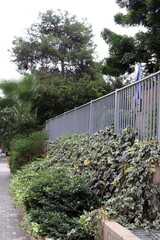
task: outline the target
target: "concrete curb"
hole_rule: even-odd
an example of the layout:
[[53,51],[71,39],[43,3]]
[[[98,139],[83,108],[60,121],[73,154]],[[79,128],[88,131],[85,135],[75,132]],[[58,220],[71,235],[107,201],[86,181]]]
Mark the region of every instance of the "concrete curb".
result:
[[42,237],[35,237],[31,236],[30,239],[31,240],[54,240],[52,238]]
[[103,219],[100,222],[100,240],[141,240],[137,237],[130,231],[119,224],[117,222]]

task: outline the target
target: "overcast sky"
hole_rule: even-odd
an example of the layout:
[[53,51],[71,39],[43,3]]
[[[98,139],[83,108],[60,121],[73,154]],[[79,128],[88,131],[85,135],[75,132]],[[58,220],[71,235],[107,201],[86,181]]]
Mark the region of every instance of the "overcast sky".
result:
[[59,9],[68,11],[72,15],[76,15],[79,21],[83,18],[87,18],[88,22],[92,25],[94,35],[95,35],[94,41],[97,46],[97,53],[99,56],[99,60],[107,56],[108,49],[106,44],[100,36],[101,31],[106,27],[118,33],[123,34],[131,35],[133,36],[137,29],[125,28],[127,29],[122,28],[114,23],[113,16],[118,12],[122,11],[115,2],[115,0],[101,0],[97,1],[89,0],[83,0],[79,1],[71,0],[29,0],[25,1],[21,0],[6,0],[1,3],[0,14],[0,29],[1,33],[0,44],[0,80],[18,79],[22,77],[16,70],[16,66],[10,62],[10,54],[7,49],[11,49],[14,36],[23,36],[26,28],[30,27],[32,23],[36,22],[39,12],[44,12],[47,10],[51,9],[55,10]]

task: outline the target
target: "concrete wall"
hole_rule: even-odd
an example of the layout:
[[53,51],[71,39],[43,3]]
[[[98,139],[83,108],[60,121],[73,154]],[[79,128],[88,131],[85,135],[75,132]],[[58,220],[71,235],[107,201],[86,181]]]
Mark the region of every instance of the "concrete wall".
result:
[[155,168],[156,171],[155,172],[153,175],[153,183],[158,184],[160,185],[160,166],[158,165],[156,165]]
[[121,226],[121,225],[114,221],[105,220],[101,220],[100,225],[100,235],[99,239],[102,240],[141,240],[133,234],[127,229]]

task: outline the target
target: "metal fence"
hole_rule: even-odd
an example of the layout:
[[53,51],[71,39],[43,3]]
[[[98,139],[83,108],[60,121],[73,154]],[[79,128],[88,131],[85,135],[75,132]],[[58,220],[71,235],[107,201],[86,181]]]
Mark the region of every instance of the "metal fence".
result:
[[148,140],[152,138],[156,138],[160,143],[160,71],[132,84],[128,85],[109,94],[76,108],[72,110],[50,119],[46,122],[45,129],[49,132],[50,140],[61,136],[67,134],[76,134],[81,133],[88,132],[92,134],[99,130],[103,129],[108,126],[114,125],[115,132],[121,134],[123,128],[130,126],[137,130],[138,134],[138,138],[141,140]]

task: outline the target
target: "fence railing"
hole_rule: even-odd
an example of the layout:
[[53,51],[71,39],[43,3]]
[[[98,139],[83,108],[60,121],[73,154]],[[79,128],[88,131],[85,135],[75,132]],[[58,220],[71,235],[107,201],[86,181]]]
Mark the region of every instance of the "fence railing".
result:
[[126,86],[113,92],[67,112],[53,118],[49,119],[46,123],[45,128],[48,132],[51,140],[66,134],[76,134],[81,133],[88,132],[92,134],[110,125],[114,125],[115,132],[121,134],[123,128],[130,126],[136,130],[138,134],[138,138],[141,140],[148,140],[152,138],[156,138],[160,143],[160,71],[138,81]]

